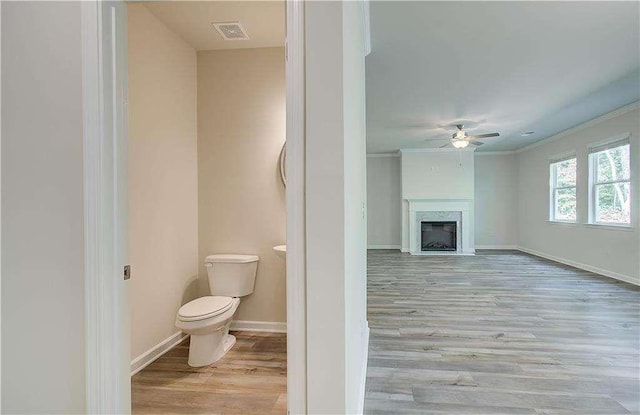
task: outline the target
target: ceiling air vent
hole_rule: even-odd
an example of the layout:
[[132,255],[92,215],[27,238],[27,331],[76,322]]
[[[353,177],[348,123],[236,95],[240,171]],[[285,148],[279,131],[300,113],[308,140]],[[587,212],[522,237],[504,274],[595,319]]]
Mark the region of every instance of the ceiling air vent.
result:
[[214,27],[224,40],[248,40],[249,38],[245,30],[239,22],[226,22],[222,23],[213,23]]

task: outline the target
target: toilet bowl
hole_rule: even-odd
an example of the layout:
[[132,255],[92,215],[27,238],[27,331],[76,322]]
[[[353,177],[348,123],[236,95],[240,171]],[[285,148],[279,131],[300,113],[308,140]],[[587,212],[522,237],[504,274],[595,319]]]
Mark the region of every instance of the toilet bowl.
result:
[[179,309],[175,324],[177,328],[191,335],[188,364],[193,367],[206,366],[220,359],[235,343],[235,337],[229,334],[229,328],[233,317],[241,299],[223,296],[205,296],[197,299],[184,305]]
[[207,270],[211,295],[196,299],[182,306],[177,312],[175,326],[191,336],[188,363],[192,367],[206,366],[216,362],[234,345],[236,340],[234,336],[229,334],[229,328],[234,315],[240,303],[240,297],[251,294],[254,288],[258,257],[254,255],[245,255],[226,254],[222,255],[210,255],[205,260],[205,266]]

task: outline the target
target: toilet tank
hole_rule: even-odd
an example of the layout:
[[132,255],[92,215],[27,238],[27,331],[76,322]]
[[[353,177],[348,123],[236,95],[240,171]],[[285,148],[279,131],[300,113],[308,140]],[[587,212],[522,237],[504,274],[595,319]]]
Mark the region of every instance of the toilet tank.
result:
[[207,270],[210,290],[211,295],[221,296],[238,297],[249,295],[254,291],[255,279],[259,257],[254,255],[220,254],[207,256],[205,260],[205,266]]

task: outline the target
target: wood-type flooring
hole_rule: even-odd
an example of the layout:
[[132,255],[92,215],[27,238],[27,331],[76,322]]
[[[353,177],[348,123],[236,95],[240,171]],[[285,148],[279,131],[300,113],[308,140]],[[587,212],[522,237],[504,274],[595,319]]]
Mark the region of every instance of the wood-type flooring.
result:
[[476,256],[414,256],[396,251],[377,251],[369,251],[368,278],[368,319],[371,330],[365,404],[365,414],[471,414],[548,415],[619,414],[640,413],[639,349],[640,335],[640,291],[638,287],[516,251],[479,251]]

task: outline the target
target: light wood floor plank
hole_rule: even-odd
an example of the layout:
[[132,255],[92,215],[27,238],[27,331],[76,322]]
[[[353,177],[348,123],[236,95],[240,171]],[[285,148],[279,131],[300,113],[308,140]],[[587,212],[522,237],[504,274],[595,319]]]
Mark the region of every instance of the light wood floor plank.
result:
[[208,367],[190,368],[187,363],[189,345],[188,341],[177,346],[137,374],[132,379],[132,413],[137,414],[248,414],[283,415],[287,413],[286,396],[286,335],[282,334],[242,332],[234,332],[237,341],[233,348],[219,361]]
[[365,414],[525,414],[546,415],[640,413],[640,288],[515,251],[479,251],[477,256],[413,256],[393,251],[369,251],[368,286],[368,318],[371,331],[365,405]]

